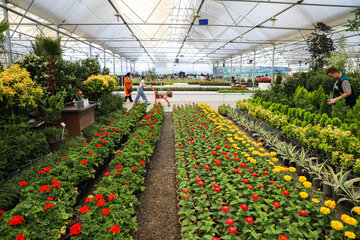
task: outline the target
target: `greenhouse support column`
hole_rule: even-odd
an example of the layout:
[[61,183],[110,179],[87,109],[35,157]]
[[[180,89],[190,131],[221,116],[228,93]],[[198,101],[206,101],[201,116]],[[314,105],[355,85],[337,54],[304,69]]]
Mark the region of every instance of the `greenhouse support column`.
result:
[[104,68],[106,68],[106,53],[104,49],[104,59],[103,57],[104,61]]
[[223,79],[225,79],[225,61],[223,64]]
[[[12,54],[11,43],[10,32],[9,28],[6,32],[7,44],[7,51],[6,51],[8,55],[8,66],[11,66],[12,64]],[[8,15],[8,11],[7,9],[3,9],[4,19],[5,21],[9,22]],[[7,6],[6,0],[3,0],[3,4],[4,4],[6,8]]]
[[126,68],[126,73],[129,72],[128,69],[128,61],[126,59],[126,66],[125,70]]
[[274,76],[274,69],[275,55],[275,44],[273,44],[273,48],[272,61],[271,77],[271,82],[274,82],[275,81]]
[[123,70],[123,60],[124,59],[120,58],[121,68],[121,75],[124,75]]
[[60,36],[59,31],[59,26],[57,26],[56,30],[57,28],[56,35],[57,33],[57,38],[61,37]]
[[230,79],[232,79],[233,73],[233,64],[232,59],[231,57],[231,61],[230,74]]
[[113,75],[117,74],[116,73],[115,64],[115,55],[113,55]]
[[255,61],[256,55],[256,51],[254,51],[253,66],[253,73],[252,77],[253,89],[254,90],[255,86],[254,88],[255,78],[255,68],[256,66]]
[[90,45],[90,58],[92,58],[92,44],[90,43],[89,47]]
[[136,72],[136,62],[133,63],[134,67],[134,72]]
[[240,84],[242,80],[242,54],[240,57]]

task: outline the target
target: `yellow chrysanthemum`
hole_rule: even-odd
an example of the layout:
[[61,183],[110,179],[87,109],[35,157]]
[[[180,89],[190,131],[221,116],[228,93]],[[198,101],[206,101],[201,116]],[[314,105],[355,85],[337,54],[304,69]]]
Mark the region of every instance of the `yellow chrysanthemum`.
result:
[[254,149],[254,147],[252,147],[248,148],[249,151],[253,151]]
[[268,153],[264,153],[264,156],[269,157],[271,155]]
[[242,141],[243,144],[247,143],[245,142],[247,141]]
[[269,162],[270,165],[276,165],[272,162]]
[[257,151],[253,151],[252,154],[255,155],[259,155],[261,153]]
[[278,154],[275,152],[270,152],[271,157],[272,156],[276,156]]
[[314,198],[313,197],[312,202],[317,203],[321,202],[318,200],[319,199]]
[[336,207],[336,202],[331,200],[328,200],[324,202],[324,205],[328,207],[333,209],[334,208]]
[[336,230],[340,231],[343,227],[343,224],[341,222],[333,220],[332,222],[331,220],[331,227]]
[[355,207],[354,206],[353,211],[359,215],[360,215],[360,207]]
[[288,175],[285,175],[284,178],[284,180],[289,182],[290,181],[292,180],[292,177]]
[[344,223],[355,226],[356,224],[357,226],[357,220],[354,218],[353,218],[346,214],[342,214],[341,219]]
[[260,148],[259,151],[263,152],[265,149],[264,148]]
[[249,161],[253,164],[256,164],[258,162],[254,159],[253,159]]
[[308,197],[308,193],[304,192],[300,192],[299,195],[300,197],[304,198],[304,199]]
[[280,173],[282,171],[278,168],[275,168],[271,171],[274,173]]
[[289,171],[292,172],[296,172],[296,168],[293,167],[289,167]]
[[300,176],[299,179],[299,181],[303,183],[303,182],[307,181],[306,177],[304,176]]
[[312,183],[308,181],[304,181],[306,182],[303,182],[303,186],[306,188],[311,188],[312,187]]
[[347,230],[344,234],[344,236],[345,236],[350,239],[355,239],[356,238],[356,234],[352,232],[348,231]]
[[248,143],[253,142],[251,140],[247,140]]
[[278,158],[272,158],[273,163],[274,162],[278,162]]
[[330,213],[330,209],[325,207],[321,207],[320,210],[321,213],[325,215],[331,214]]

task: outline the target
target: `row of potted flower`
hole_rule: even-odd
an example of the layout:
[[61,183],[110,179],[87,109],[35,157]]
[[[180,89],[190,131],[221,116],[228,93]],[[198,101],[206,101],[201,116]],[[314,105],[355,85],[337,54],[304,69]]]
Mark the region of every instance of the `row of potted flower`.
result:
[[37,174],[42,175],[30,183],[24,182],[19,182],[24,188],[21,192],[20,202],[13,210],[1,214],[0,231],[0,235],[2,239],[12,239],[23,236],[30,239],[59,239],[61,236],[61,230],[65,225],[67,220],[72,216],[74,207],[80,191],[78,187],[94,178],[95,171],[107,160],[111,157],[117,144],[127,135],[130,133],[131,129],[146,111],[146,104],[138,104],[132,108],[121,118],[111,122],[96,133],[94,139],[88,143],[85,142],[81,148],[73,149],[67,156],[63,156],[59,165],[52,169],[47,167],[38,170]]
[[[153,88],[157,91],[161,91],[170,89],[172,91],[216,91],[220,90],[229,89],[229,90],[232,88],[216,87],[175,87],[171,86],[173,87],[155,87]],[[117,91],[122,91],[125,89],[122,87],[118,87]],[[150,88],[144,88],[144,91],[154,91]],[[135,86],[134,91],[138,90],[137,89]]]
[[174,112],[175,133],[177,148],[176,152],[178,169],[177,179],[179,186],[179,211],[184,239],[296,239],[300,238],[313,239],[332,239],[355,238],[357,226],[359,220],[360,208],[354,209],[357,214],[353,216],[343,215],[341,222],[335,220],[334,213],[335,202],[329,201],[321,202],[318,194],[312,191],[310,182],[302,176],[297,184],[296,168],[281,167],[275,163],[279,160],[273,156],[277,153],[266,153],[260,143],[251,141],[229,121],[225,121],[213,110],[204,105],[193,105],[195,106],[175,107]]
[[138,203],[137,194],[144,189],[143,185],[146,171],[146,167],[149,162],[156,143],[160,137],[161,123],[163,118],[164,108],[161,104],[156,104],[139,123],[136,131],[132,134],[130,139],[124,145],[123,150],[117,153],[114,159],[110,162],[111,170],[106,172],[104,177],[93,194],[87,197],[84,205],[77,208],[80,213],[80,222],[74,224],[70,229],[70,235],[75,239],[132,239],[130,235],[131,231],[137,229],[136,222],[134,215],[134,208]]
[[302,145],[306,147],[310,150],[313,150],[331,156],[331,163],[334,165],[340,165],[347,169],[354,169],[354,173],[360,174],[360,140],[353,135],[350,131],[344,131],[333,125],[326,125],[323,127],[319,124],[313,124],[309,123],[303,124],[293,117],[289,117],[288,115],[277,112],[273,112],[270,108],[266,109],[260,105],[251,103],[252,102],[239,100],[236,106],[241,110],[247,113],[251,117],[263,121],[273,127],[281,130],[283,135],[296,140]]

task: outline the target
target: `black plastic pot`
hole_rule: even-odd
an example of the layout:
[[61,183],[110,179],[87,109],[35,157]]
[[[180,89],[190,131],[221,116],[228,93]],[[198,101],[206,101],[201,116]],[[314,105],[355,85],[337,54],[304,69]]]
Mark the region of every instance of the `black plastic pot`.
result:
[[324,188],[322,188],[325,195],[328,196],[332,196],[332,192],[333,192],[332,186],[329,185],[325,183],[323,183],[322,186]]
[[317,189],[322,187],[322,183],[321,179],[319,179],[315,177],[313,177],[312,182],[313,187]]
[[296,173],[301,176],[305,174],[303,172],[304,167],[298,164],[296,164]]
[[54,141],[49,141],[48,144],[49,142],[49,147],[51,152],[55,152],[55,151],[59,150],[62,145],[64,141],[64,139],[60,139],[62,140]]

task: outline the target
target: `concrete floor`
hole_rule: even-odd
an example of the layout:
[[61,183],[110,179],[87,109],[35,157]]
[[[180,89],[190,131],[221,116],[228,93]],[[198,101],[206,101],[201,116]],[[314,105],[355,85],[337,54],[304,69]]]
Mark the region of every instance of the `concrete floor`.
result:
[[[175,91],[172,98],[168,98],[169,103],[170,101],[170,106],[168,106],[165,100],[158,100],[163,104],[165,108],[165,112],[172,112],[173,105],[184,104],[188,104],[204,102],[208,104],[217,111],[219,105],[226,104],[232,107],[236,107],[236,101],[242,99],[249,99],[253,97],[253,93],[222,93],[212,92],[198,91],[190,92],[192,91],[187,92],[183,91]],[[145,95],[150,103],[155,103],[155,94],[149,91],[145,91]],[[126,108],[132,107],[133,104],[128,101],[124,104]],[[136,92],[132,92],[132,99],[134,100],[136,96]],[[124,92],[114,92],[117,94],[124,94]],[[143,101],[140,97],[140,101],[143,102]],[[150,108],[153,105],[149,105]]]

